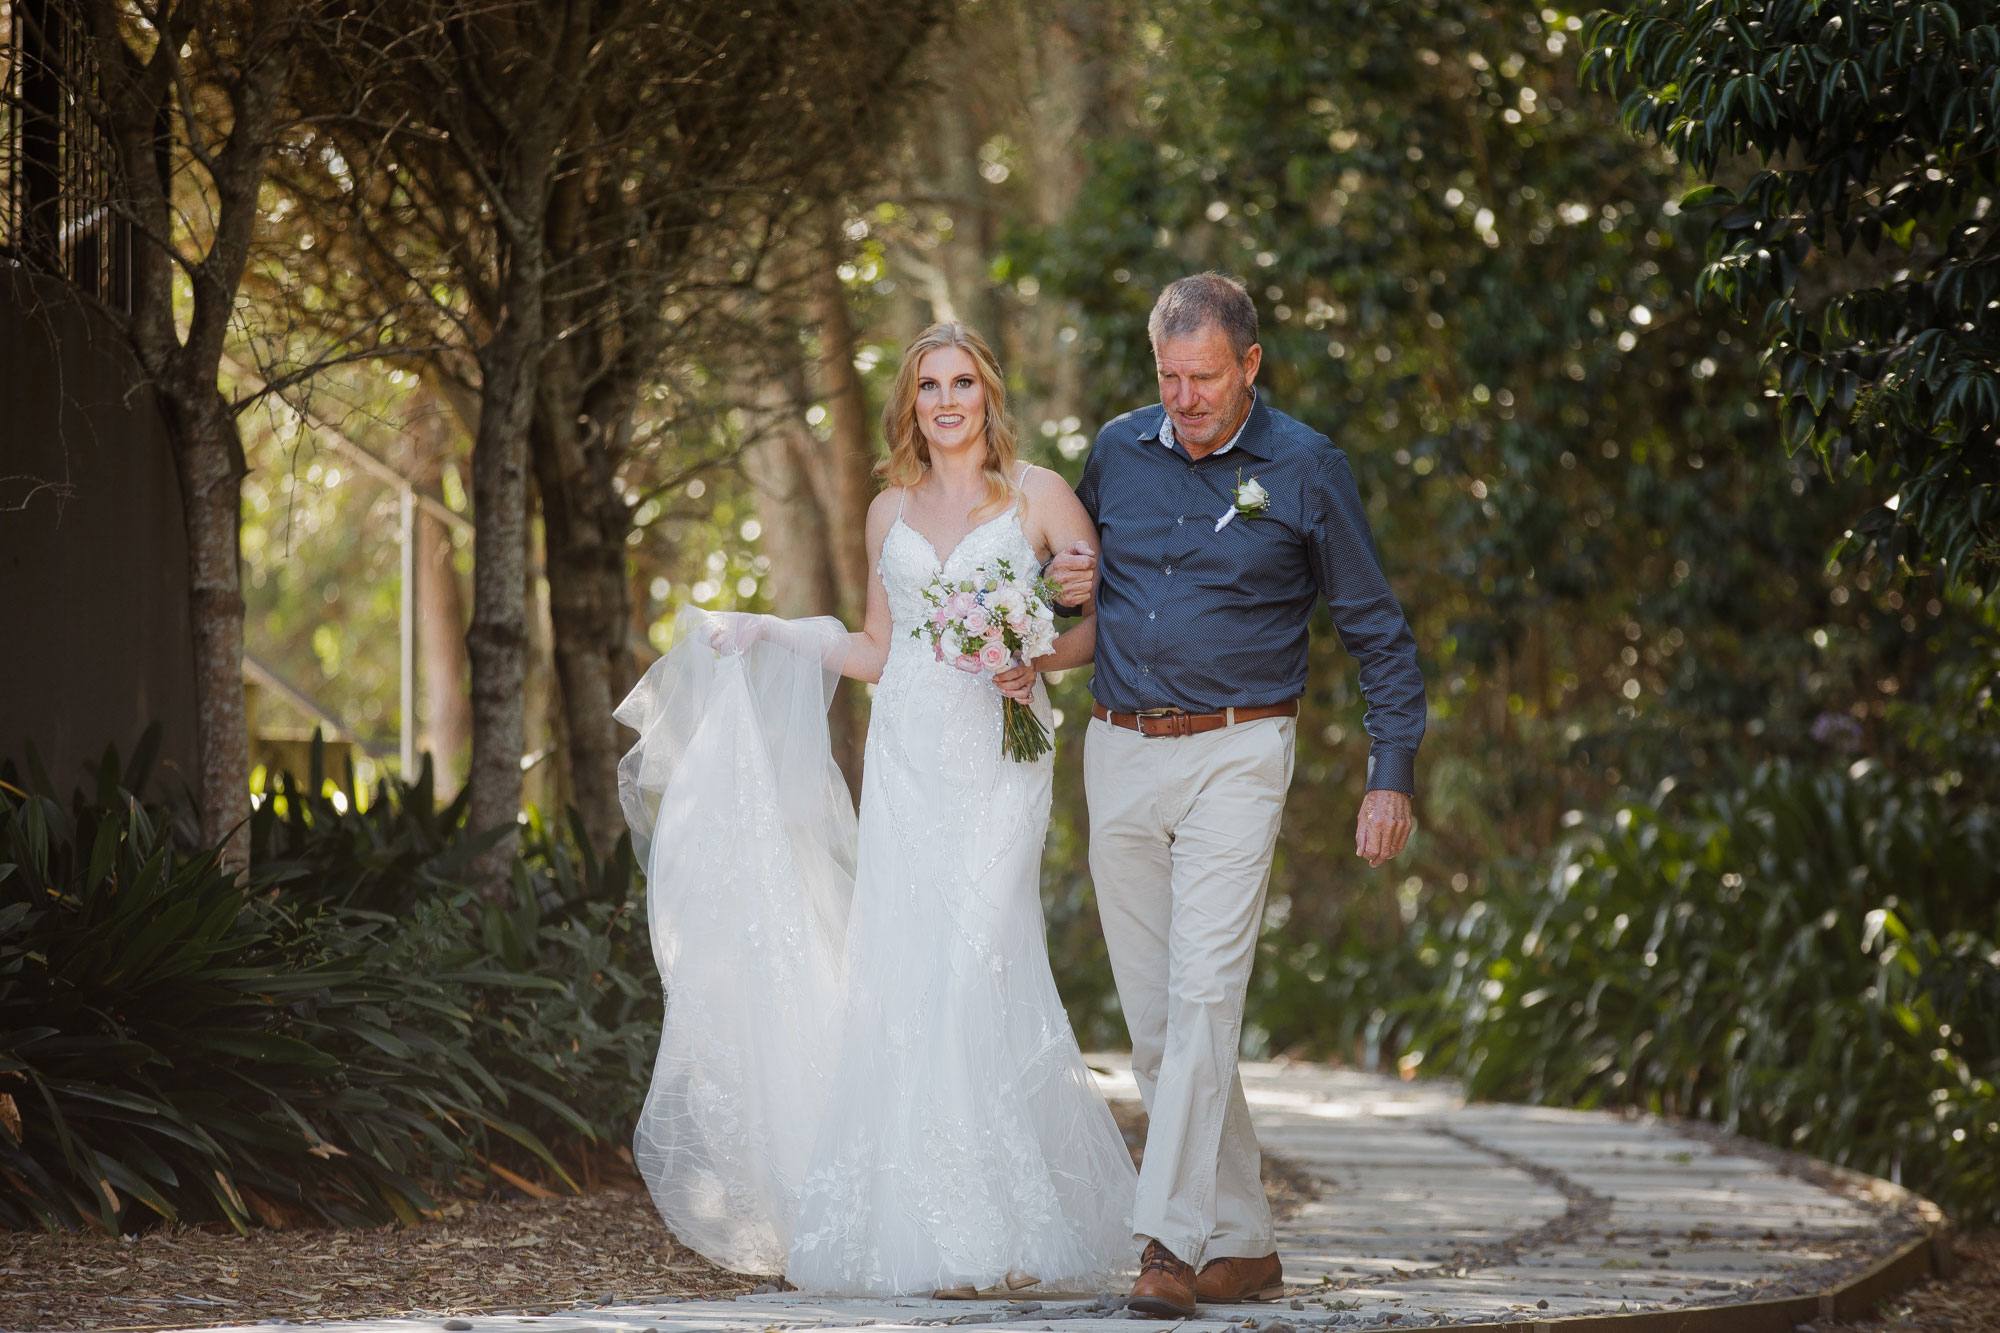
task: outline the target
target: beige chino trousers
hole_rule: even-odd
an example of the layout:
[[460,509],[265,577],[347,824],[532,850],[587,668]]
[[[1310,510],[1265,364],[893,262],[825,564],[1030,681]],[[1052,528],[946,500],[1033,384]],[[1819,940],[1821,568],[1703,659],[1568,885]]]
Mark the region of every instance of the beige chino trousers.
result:
[[1236,1068],[1245,995],[1263,916],[1273,851],[1294,762],[1296,719],[1269,717],[1189,737],[1147,737],[1094,718],[1087,728],[1084,762],[1090,830],[1089,862],[1110,960],[1133,1047],[1133,1069],[1150,1121],[1134,1208],[1134,1239],[1156,1238],[1190,1265],[1221,1257],[1258,1257],[1275,1252],[1270,1210],[1261,1185],[1259,1148]]

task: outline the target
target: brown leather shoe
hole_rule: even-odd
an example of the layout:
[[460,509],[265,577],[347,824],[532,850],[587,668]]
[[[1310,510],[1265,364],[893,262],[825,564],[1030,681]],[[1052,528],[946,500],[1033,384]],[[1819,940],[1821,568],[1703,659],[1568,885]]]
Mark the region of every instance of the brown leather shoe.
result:
[[1276,1300],[1284,1294],[1281,1265],[1277,1253],[1259,1258],[1215,1258],[1203,1266],[1194,1286],[1198,1300],[1205,1304],[1233,1304]]
[[1195,1272],[1191,1265],[1179,1259],[1159,1241],[1150,1240],[1142,1255],[1142,1270],[1133,1287],[1127,1303],[1129,1309],[1169,1318],[1192,1318],[1196,1315]]

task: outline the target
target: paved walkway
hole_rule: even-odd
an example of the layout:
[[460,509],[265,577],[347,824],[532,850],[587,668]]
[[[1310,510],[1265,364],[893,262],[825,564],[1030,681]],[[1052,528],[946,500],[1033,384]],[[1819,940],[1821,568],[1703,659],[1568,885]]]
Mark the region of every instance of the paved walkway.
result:
[[[1303,1065],[1244,1065],[1245,1086],[1263,1145],[1313,1176],[1319,1192],[1280,1224],[1279,1243],[1291,1295],[1275,1305],[1204,1308],[1187,1333],[1219,1333],[1254,1322],[1262,1333],[1507,1322],[1726,1304],[1821,1291],[1923,1232],[1920,1220],[1897,1204],[1898,1191],[1830,1170],[1791,1175],[1755,1145],[1610,1114],[1464,1103],[1450,1083],[1412,1082]],[[483,1333],[768,1333],[784,1330],[892,1329],[944,1324],[1092,1333],[1148,1318],[1123,1310],[1114,1294],[1026,1292],[1013,1301],[812,1300],[775,1292],[725,1301],[632,1302],[545,1315],[484,1316],[443,1325]],[[436,1333],[441,1318],[343,1322],[342,1333]],[[1129,1069],[1119,1057],[1091,1057],[1109,1097],[1136,1099]]]

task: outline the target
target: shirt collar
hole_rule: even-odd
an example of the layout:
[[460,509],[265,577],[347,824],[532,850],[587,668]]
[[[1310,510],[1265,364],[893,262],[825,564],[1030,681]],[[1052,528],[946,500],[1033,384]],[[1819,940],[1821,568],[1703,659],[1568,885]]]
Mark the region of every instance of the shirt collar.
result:
[[[1242,443],[1245,447],[1245,452],[1261,457],[1266,456],[1245,438],[1253,423],[1258,419],[1261,402],[1254,385],[1251,390],[1251,406],[1243,421],[1227,443],[1206,457],[1213,457],[1229,453]],[[1158,437],[1161,444],[1169,449],[1176,448],[1177,438],[1170,415],[1163,409]]]

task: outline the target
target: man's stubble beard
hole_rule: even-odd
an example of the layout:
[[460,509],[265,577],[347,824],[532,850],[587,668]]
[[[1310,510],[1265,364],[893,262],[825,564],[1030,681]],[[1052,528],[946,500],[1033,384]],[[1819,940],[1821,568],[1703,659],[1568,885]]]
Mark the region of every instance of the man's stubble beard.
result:
[[[1217,415],[1218,424],[1207,438],[1195,440],[1182,436],[1182,443],[1206,449],[1218,448],[1229,440],[1242,425],[1247,416],[1253,401],[1253,386],[1246,385],[1227,416]],[[1182,428],[1176,423],[1176,432]]]

